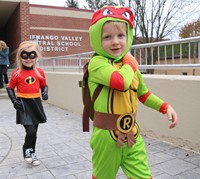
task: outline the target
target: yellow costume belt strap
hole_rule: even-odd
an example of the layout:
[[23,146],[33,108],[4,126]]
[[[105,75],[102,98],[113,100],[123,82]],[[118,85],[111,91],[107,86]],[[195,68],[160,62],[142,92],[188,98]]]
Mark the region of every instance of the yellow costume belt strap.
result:
[[28,98],[36,98],[40,97],[40,93],[19,93],[18,91],[17,96],[17,97]]
[[135,124],[135,116],[133,113],[123,114],[121,115],[104,113],[95,111],[94,114],[94,124],[93,122],[94,127],[95,127],[106,130],[118,130],[119,132],[117,143],[121,148],[124,144],[125,139],[127,138],[129,147],[133,145],[136,141],[132,130]]

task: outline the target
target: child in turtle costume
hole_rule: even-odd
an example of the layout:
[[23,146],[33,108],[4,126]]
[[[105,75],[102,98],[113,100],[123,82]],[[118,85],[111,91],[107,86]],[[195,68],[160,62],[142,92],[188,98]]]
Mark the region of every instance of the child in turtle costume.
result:
[[134,16],[131,10],[125,7],[105,6],[104,7],[95,12],[92,18],[92,22],[89,31],[91,48],[96,52],[91,59],[88,68],[89,75],[88,82],[90,93],[92,99],[95,89],[100,85],[104,85],[100,93],[94,103],[94,125],[90,143],[93,153],[92,159],[93,169],[93,179],[115,179],[120,166],[128,179],[151,179],[151,173],[148,165],[148,161],[144,142],[140,133],[139,126],[136,120],[136,117],[138,98],[141,103],[162,113],[168,115],[168,120],[172,121],[170,128],[176,127],[177,121],[177,114],[171,106],[149,91],[144,82],[141,74],[138,68],[138,64],[134,57],[129,53],[129,49],[132,43],[133,37],[133,26]]

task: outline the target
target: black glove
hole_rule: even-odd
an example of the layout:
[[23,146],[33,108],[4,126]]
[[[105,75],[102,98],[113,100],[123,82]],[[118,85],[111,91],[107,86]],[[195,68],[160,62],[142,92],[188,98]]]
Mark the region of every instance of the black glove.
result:
[[21,101],[16,98],[14,90],[10,88],[6,88],[8,95],[13,104],[14,108],[17,110],[19,110],[23,108],[22,103]]
[[20,100],[16,99],[13,103],[15,109],[18,110],[23,109],[22,102]]
[[41,89],[42,95],[41,93],[42,96],[43,101],[44,100],[48,100],[48,86],[47,85],[45,86]]

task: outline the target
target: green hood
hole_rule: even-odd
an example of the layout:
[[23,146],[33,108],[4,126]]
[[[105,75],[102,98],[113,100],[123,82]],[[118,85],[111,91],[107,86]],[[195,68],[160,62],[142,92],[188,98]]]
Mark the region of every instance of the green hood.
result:
[[[98,54],[102,56],[107,57],[113,59],[114,62],[121,60],[124,55],[128,52],[132,44],[133,38],[133,29],[132,29],[127,21],[120,19],[118,19],[110,17],[106,17],[99,20],[89,28],[90,41],[90,45],[93,50]],[[126,23],[127,31],[127,46],[125,51],[119,56],[113,56],[104,51],[102,47],[102,28],[105,23],[109,21],[117,21]]]

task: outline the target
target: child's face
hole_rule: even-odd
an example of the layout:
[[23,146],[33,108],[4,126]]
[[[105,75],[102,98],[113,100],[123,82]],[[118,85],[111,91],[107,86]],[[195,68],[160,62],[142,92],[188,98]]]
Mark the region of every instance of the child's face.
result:
[[105,51],[111,55],[114,56],[119,56],[123,53],[126,48],[126,42],[127,38],[126,33],[126,24],[124,23],[120,23],[120,26],[117,26],[112,23],[114,22],[108,22],[103,25],[102,34],[102,46],[104,50]]
[[28,49],[22,51],[21,54],[21,61],[24,66],[29,67],[33,67],[33,66],[36,62],[37,55],[36,51],[32,48],[28,48]]

